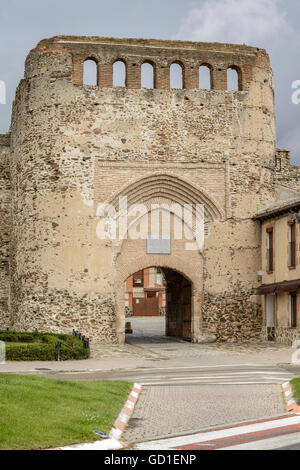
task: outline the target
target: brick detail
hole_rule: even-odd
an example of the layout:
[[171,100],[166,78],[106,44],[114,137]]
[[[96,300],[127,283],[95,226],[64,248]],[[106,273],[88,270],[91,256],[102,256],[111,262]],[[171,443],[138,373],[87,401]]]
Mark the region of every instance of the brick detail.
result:
[[141,68],[139,64],[135,62],[128,62],[126,68],[126,86],[130,89],[140,89],[141,87]]
[[73,81],[75,85],[82,85],[83,83],[83,62],[81,58],[79,57],[74,57],[73,60]]
[[155,87],[158,89],[169,90],[170,88],[170,70],[168,66],[160,65],[160,64],[156,66],[155,73]]
[[212,71],[212,88],[215,90],[227,90],[227,69],[218,68],[214,68]]
[[103,63],[99,63],[99,86],[102,87],[108,87],[108,88],[113,86],[113,64]]

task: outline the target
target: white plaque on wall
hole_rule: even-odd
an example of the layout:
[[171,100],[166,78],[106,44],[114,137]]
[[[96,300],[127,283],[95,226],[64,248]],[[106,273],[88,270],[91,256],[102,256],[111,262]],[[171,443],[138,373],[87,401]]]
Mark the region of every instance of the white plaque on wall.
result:
[[170,236],[168,235],[148,235],[147,238],[147,254],[171,254],[171,243]]

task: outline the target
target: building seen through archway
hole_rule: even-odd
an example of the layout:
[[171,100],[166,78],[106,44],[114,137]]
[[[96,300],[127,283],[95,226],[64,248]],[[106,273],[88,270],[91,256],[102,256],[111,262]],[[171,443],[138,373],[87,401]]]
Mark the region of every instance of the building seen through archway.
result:
[[135,336],[170,336],[180,338],[186,340],[191,340],[191,301],[192,289],[191,282],[184,276],[171,268],[149,267],[144,269],[140,270],[128,277],[126,281],[125,304],[126,323],[130,323],[131,330]]

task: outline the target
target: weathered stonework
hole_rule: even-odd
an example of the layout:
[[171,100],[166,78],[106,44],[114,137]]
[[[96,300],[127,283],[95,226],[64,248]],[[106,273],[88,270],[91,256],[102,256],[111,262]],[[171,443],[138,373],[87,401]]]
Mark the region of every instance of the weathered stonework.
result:
[[10,174],[9,170],[10,152],[10,137],[8,133],[7,135],[0,135],[0,310],[1,328],[8,328],[10,325],[9,304],[8,306],[9,296],[9,245],[10,223]]
[[[292,328],[281,326],[277,326],[274,330],[274,340],[279,343],[292,345],[294,341],[299,339],[300,337],[300,327],[296,328]],[[264,340],[268,340],[268,334],[267,327],[263,327],[262,332],[262,339]]]
[[237,342],[242,338],[255,341],[260,337],[262,321],[261,308],[260,304],[255,304],[249,300],[254,291],[240,287],[236,284],[234,294],[232,291],[216,296],[211,296],[205,293],[205,307],[203,315],[203,330],[216,336],[218,341]]
[[296,165],[290,165],[290,152],[285,149],[277,149],[275,157],[275,179],[278,184],[284,187],[299,190],[300,186],[300,167]]
[[[224,44],[125,39],[57,37],[41,41],[27,57],[24,77],[17,90],[12,116],[10,158],[11,202],[10,245],[10,324],[12,328],[70,332],[74,327],[95,341],[110,343],[124,342],[125,325],[124,286],[126,278],[138,270],[153,266],[180,272],[192,285],[192,340],[205,333],[216,335],[219,341],[246,341],[259,338],[261,327],[261,304],[253,301],[253,295],[258,284],[257,271],[260,267],[260,225],[252,219],[261,204],[274,200],[277,175],[275,165],[275,131],[273,77],[267,52],[253,47]],[[184,241],[172,239],[171,255],[147,255],[145,240],[104,241],[97,237],[97,205],[104,202],[117,206],[119,195],[127,195],[130,203],[144,203],[147,207],[154,203],[202,203],[205,207],[207,237],[202,251],[186,251]],[[83,64],[86,59],[96,60],[98,71],[97,86],[83,85]],[[126,63],[126,87],[112,87],[113,62],[120,59]],[[141,65],[146,61],[154,65],[155,89],[141,89]],[[7,238],[1,224],[4,242],[1,258],[1,295],[7,300]],[[174,62],[182,64],[184,89],[170,89],[169,67]],[[210,65],[212,77],[212,90],[198,89],[198,69],[201,64]],[[227,91],[226,71],[230,66],[238,70],[240,91]],[[6,166],[0,166],[1,192],[10,190]],[[7,147],[0,147],[0,164],[7,161]],[[3,304],[0,328],[7,325],[7,311]]]

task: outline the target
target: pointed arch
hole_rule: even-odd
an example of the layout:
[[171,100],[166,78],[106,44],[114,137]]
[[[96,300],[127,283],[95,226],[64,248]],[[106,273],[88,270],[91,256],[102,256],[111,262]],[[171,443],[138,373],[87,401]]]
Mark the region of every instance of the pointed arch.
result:
[[203,204],[205,211],[205,217],[208,217],[212,220],[220,220],[224,219],[224,212],[217,202],[201,188],[201,190],[189,182],[169,174],[162,174],[160,173],[142,178],[123,188],[109,203],[117,209],[120,196],[126,196],[127,200],[128,206],[138,203],[146,203],[150,200],[161,198],[168,199],[174,202],[182,205],[187,204]]

